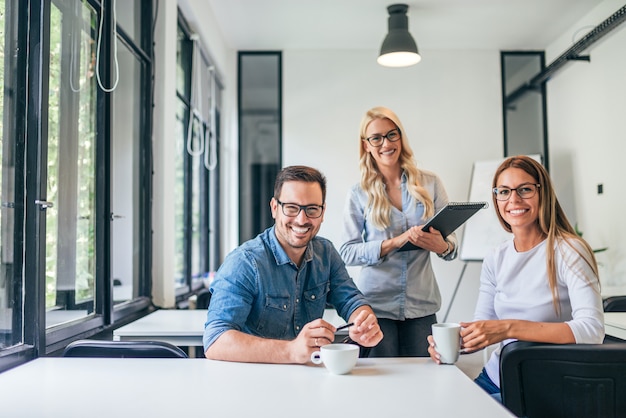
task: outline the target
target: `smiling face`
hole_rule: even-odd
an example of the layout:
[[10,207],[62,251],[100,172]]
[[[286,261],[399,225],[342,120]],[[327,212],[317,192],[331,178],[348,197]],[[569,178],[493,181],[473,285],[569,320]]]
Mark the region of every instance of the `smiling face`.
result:
[[[323,212],[321,217],[317,218],[308,218],[304,210],[300,210],[297,216],[293,217],[286,216],[275,198],[273,198],[270,203],[273,218],[275,219],[275,229],[276,237],[287,254],[296,264],[299,264],[306,247],[310,241],[319,231],[323,218]],[[283,203],[290,203],[303,206],[324,204],[321,187],[317,182],[287,181],[282,186],[281,192],[277,199]]]
[[[539,229],[537,220],[539,216],[539,205],[540,193],[536,193],[532,197],[525,199],[520,198],[517,192],[511,192],[509,199],[505,201],[497,201],[498,209],[501,216],[511,227],[513,233],[524,229],[528,230]],[[503,171],[498,177],[496,183],[496,187],[507,187],[511,189],[515,189],[524,184],[534,184],[538,181],[525,171],[519,168],[510,167]]]
[[[379,168],[384,167],[392,167],[398,164],[402,148],[402,141],[401,139],[394,142],[385,139],[381,147],[374,147],[366,140],[362,141],[362,146],[364,147],[365,151],[370,153],[376,162]],[[391,131],[398,128],[392,121],[386,118],[372,120],[367,127],[365,133],[365,137],[368,138],[377,135],[386,135]]]

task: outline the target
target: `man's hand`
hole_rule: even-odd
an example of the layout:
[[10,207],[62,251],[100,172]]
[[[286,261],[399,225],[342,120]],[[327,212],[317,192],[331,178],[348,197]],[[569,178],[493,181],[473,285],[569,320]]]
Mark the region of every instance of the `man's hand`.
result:
[[317,319],[305,325],[296,338],[289,343],[289,347],[290,355],[294,363],[298,363],[303,364],[309,362],[313,352],[318,351],[321,346],[329,344],[333,342],[336,329],[333,325],[322,319]]
[[365,347],[372,347],[377,345],[383,338],[383,334],[378,323],[377,318],[372,310],[369,306],[363,306],[355,311],[351,316],[349,322],[353,322],[355,324],[349,328],[349,335],[352,340]]

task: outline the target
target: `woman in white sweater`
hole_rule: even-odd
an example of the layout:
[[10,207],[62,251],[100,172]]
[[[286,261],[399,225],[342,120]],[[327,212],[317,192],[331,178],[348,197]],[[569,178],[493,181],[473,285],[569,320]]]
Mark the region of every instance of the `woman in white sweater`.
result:
[[[569,222],[556,197],[549,175],[543,166],[534,159],[524,156],[507,158],[496,171],[493,182],[493,201],[499,219],[505,230],[513,233],[513,240],[503,243],[484,259],[481,275],[479,296],[473,322],[462,322],[461,336],[465,351],[473,352],[499,342],[500,348],[496,349],[475,382],[496,398],[500,397],[499,356],[501,347],[513,340],[563,344],[572,343],[602,343],[604,336],[604,320],[597,265],[592,249],[575,231]],[[428,337],[430,358],[439,363],[439,355],[435,349],[432,337]]]

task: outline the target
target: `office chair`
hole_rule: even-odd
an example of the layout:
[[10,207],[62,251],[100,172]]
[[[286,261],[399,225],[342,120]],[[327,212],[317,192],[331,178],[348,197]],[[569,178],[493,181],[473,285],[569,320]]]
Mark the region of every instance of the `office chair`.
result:
[[626,410],[626,345],[618,344],[546,344],[517,341],[506,345],[501,352],[500,365],[501,391],[504,405],[516,415],[531,418],[547,417],[552,418],[565,417],[569,418],[616,417],[622,416]]
[[196,305],[196,309],[208,309],[210,302],[212,294],[209,289],[203,289],[197,294]]
[[69,344],[65,349],[63,353],[63,357],[93,357],[116,358],[188,358],[187,354],[180,348],[169,343],[157,341],[117,341],[95,340],[78,340]]
[[626,296],[611,296],[603,300],[603,306],[604,312],[626,312]]

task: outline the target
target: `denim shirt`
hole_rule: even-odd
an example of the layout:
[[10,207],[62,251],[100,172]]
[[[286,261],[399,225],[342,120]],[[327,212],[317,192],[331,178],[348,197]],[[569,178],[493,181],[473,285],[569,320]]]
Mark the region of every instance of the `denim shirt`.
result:
[[315,236],[308,244],[300,268],[291,261],[276,238],[273,226],[253,239],[243,244],[228,255],[219,269],[211,286],[212,296],[208,311],[203,339],[204,351],[224,332],[231,329],[266,338],[286,340],[294,339],[305,324],[322,317],[327,303],[332,304],[342,318],[347,320],[358,307],[368,304],[349,275],[336,249],[329,240]]
[[[400,252],[395,250],[383,257],[379,257],[383,240],[399,236],[413,226],[425,224],[423,204],[412,197],[407,188],[407,176],[403,173],[401,182],[402,200],[402,211],[392,206],[390,215],[391,225],[383,230],[377,228],[370,221],[367,195],[358,184],[353,186],[346,200],[343,225],[342,244],[339,251],[347,266],[363,266],[356,283],[370,303],[377,317],[398,320],[419,318],[436,313],[441,305],[441,296],[430,261],[430,251],[418,250]],[[433,199],[435,212],[448,204],[448,197],[440,178],[432,172],[421,170],[420,182]],[[454,245],[454,250],[443,259],[452,261],[457,255],[457,243],[456,236],[453,232],[445,239]]]

